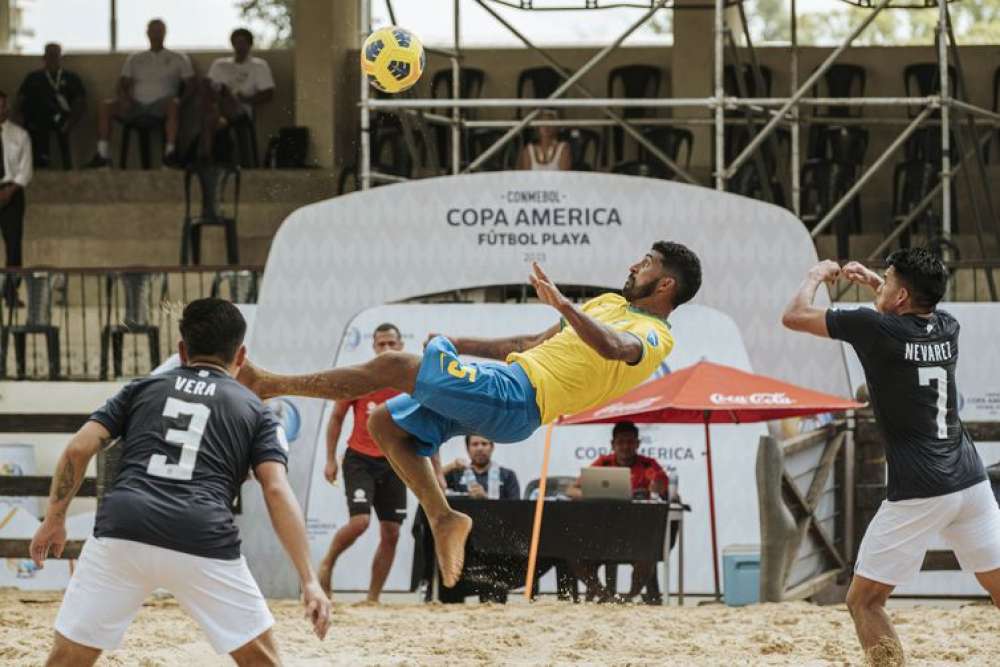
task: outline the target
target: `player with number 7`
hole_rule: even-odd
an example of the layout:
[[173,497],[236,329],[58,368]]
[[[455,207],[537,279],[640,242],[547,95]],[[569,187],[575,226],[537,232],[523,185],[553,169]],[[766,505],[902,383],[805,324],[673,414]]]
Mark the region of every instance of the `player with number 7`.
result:
[[[847,601],[861,643],[870,664],[890,665],[903,664],[903,651],[884,606],[893,589],[918,574],[930,543],[942,538],[955,553],[963,570],[972,571],[1000,608],[1000,512],[981,459],[959,417],[955,373],[958,357],[959,322],[937,306],[947,290],[948,272],[941,260],[925,248],[908,248],[889,255],[884,279],[856,261],[842,267],[829,259],[813,267],[785,310],[782,324],[791,329],[851,344],[863,366],[875,416],[885,439],[888,479],[887,496],[869,525],[859,549]],[[820,284],[840,278],[872,289],[876,308],[828,309],[812,305]]]

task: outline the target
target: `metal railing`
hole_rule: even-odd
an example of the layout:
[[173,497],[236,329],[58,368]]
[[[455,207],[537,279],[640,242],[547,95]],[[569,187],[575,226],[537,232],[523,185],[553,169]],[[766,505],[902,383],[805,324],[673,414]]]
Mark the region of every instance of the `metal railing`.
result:
[[[699,182],[686,168],[675,163],[639,129],[660,121],[627,117],[621,112],[631,107],[705,109],[712,118],[670,118],[670,124],[712,124],[714,131],[713,186],[720,191],[736,180],[743,167],[753,168],[765,199],[779,204],[782,200],[773,187],[764,153],[775,153],[776,129],[788,129],[791,136],[791,157],[779,180],[791,182],[791,210],[801,217],[802,199],[800,134],[811,120],[801,112],[810,105],[834,105],[840,107],[885,106],[908,110],[906,119],[824,119],[830,125],[858,123],[906,126],[855,180],[849,190],[839,194],[810,231],[813,237],[824,232],[918,130],[933,131],[940,139],[940,150],[927,161],[934,166],[939,183],[898,222],[896,234],[904,234],[929,207],[938,205],[940,234],[948,241],[953,235],[952,207],[956,175],[960,175],[972,209],[979,256],[989,257],[989,240],[1000,238],[998,210],[980,146],[991,138],[1000,120],[1000,114],[968,102],[969,92],[948,7],[949,0],[916,0],[901,5],[890,0],[850,0],[871,11],[810,75],[800,79],[796,2],[790,8],[792,42],[788,60],[790,84],[787,95],[756,98],[740,74],[745,66],[753,74],[754,90],[765,90],[763,74],[750,33],[748,19],[742,0],[713,0],[680,6],[665,0],[621,3],[643,7],[646,11],[610,44],[597,52],[578,69],[567,67],[554,53],[533,43],[490,5],[539,10],[532,3],[501,0],[454,0],[454,47],[447,52],[452,72],[452,98],[416,99],[412,94],[374,100],[363,76],[360,85],[360,135],[359,178],[362,190],[384,182],[405,182],[409,177],[385,173],[373,164],[370,141],[372,111],[398,115],[415,168],[411,176],[467,173],[481,169],[529,126],[542,125],[538,118],[541,108],[592,109],[602,117],[558,122],[562,125],[618,126],[678,179],[691,183]],[[659,11],[682,9],[714,10],[713,94],[709,97],[612,99],[595,94],[582,79],[623,44],[624,40]],[[815,97],[813,90],[839,58],[882,12],[899,9],[937,11],[936,43],[937,89],[928,95],[897,97]],[[464,57],[459,15],[464,4],[476,4],[562,77],[561,83],[546,99],[461,98],[460,79]],[[451,165],[430,156],[428,169],[416,148],[415,133],[432,123],[451,125]],[[464,163],[459,146],[463,130],[490,127],[502,129],[489,146]],[[728,160],[725,129],[742,115],[751,139]],[[462,109],[503,108],[522,110],[514,121],[473,120],[462,117]],[[359,0],[361,40],[371,28],[371,0]],[[724,71],[727,62],[735,68],[737,95],[727,94]],[[581,10],[612,7],[587,0],[576,7]],[[995,299],[997,292],[991,273],[987,284]],[[425,141],[431,154],[436,141]],[[583,97],[566,98],[571,91]],[[392,15],[392,0],[385,1]],[[743,114],[725,113],[739,108]]]
[[120,377],[134,377],[146,374],[176,350],[178,318],[185,305],[195,299],[214,295],[238,303],[255,303],[263,270],[260,266],[133,266],[129,267],[0,269],[0,378],[13,379],[108,380]]

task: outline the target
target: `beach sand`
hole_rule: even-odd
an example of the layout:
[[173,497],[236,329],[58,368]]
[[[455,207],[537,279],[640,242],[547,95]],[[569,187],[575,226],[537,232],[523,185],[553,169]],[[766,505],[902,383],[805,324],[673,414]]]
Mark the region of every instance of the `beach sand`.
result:
[[[374,606],[335,603],[331,632],[323,643],[313,636],[302,617],[300,605],[291,601],[271,601],[271,608],[277,620],[275,628],[281,653],[287,665],[486,665],[514,663],[532,665],[744,665],[767,664],[808,665],[854,665],[862,662],[849,615],[843,605],[821,607],[806,603],[788,603],[729,608],[718,605],[671,607],[574,605],[546,599],[529,605],[518,600],[508,605],[421,605],[407,601]],[[890,610],[911,665],[997,665],[1000,654],[1000,612],[984,602],[935,606],[929,601]],[[98,665],[181,666],[232,665],[227,657],[215,655],[196,626],[170,598],[149,601],[132,624],[120,649],[105,655]],[[59,594],[0,591],[0,665],[41,665],[48,651]]]

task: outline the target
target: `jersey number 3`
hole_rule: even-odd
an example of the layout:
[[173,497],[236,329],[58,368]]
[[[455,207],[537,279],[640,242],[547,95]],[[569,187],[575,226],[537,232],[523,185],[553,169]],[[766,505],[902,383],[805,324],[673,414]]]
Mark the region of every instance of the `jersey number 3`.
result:
[[947,379],[947,373],[945,369],[940,367],[919,367],[918,372],[919,385],[924,386],[930,386],[931,382],[935,382],[937,386],[937,409],[936,420],[938,433],[937,434],[938,439],[947,439],[948,435],[947,422],[946,423],[948,394]]
[[204,431],[211,413],[210,408],[202,404],[186,402],[172,397],[167,399],[163,412],[164,417],[176,418],[186,415],[191,418],[186,429],[168,429],[165,435],[165,441],[182,449],[177,463],[167,463],[167,457],[163,454],[155,454],[151,456],[147,469],[149,474],[159,477],[177,480],[191,480]]

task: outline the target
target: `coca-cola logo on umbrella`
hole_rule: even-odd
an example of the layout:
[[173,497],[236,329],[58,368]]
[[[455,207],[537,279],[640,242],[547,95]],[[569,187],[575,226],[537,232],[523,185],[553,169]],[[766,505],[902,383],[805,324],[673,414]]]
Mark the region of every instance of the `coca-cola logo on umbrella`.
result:
[[714,393],[710,395],[710,401],[716,405],[749,405],[753,406],[768,405],[794,405],[796,401],[783,392],[776,392],[774,393],[757,393],[746,395],[729,395],[718,393]]

